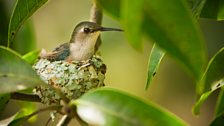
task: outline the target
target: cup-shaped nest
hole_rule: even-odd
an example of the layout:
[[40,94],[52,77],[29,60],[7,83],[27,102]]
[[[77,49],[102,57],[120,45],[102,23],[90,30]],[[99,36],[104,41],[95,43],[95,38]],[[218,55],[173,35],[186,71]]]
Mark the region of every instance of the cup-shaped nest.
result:
[[40,97],[42,103],[46,104],[50,104],[54,103],[56,104],[60,104],[61,97],[56,93],[55,89],[60,91],[63,94],[69,99],[75,99],[79,97],[83,94],[89,91],[89,90],[104,86],[104,82],[106,70],[106,66],[103,62],[99,56],[94,55],[91,59],[85,61],[81,61],[77,62],[77,61],[72,62],[62,61],[52,61],[52,62],[46,59],[39,59],[33,66],[34,69],[40,77],[46,84],[46,87],[45,85],[41,85],[34,88],[33,92]]

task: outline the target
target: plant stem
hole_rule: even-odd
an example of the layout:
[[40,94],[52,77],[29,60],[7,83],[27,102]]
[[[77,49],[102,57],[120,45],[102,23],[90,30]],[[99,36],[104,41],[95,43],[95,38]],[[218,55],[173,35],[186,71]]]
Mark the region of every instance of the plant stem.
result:
[[71,120],[72,118],[68,115],[64,115],[57,124],[56,126],[67,126]]
[[[97,0],[92,0],[92,6],[90,12],[90,21],[93,22],[94,22],[100,25],[102,24],[102,20],[103,14],[102,10],[99,6],[97,2]],[[97,51],[102,42],[101,39],[101,37],[99,36],[96,43],[95,48],[95,53]]]
[[41,99],[36,95],[32,94],[28,94],[16,92],[9,94],[11,95],[11,99],[18,100],[26,101],[33,102],[41,102]]

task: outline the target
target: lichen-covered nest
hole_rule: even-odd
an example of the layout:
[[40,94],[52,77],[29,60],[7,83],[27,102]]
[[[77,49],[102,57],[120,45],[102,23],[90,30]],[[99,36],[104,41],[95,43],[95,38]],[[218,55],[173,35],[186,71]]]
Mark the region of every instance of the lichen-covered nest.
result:
[[106,65],[104,64],[99,56],[94,55],[91,59],[85,61],[75,62],[58,61],[54,61],[52,62],[46,59],[41,59],[36,62],[33,67],[34,69],[40,77],[46,84],[51,85],[50,87],[48,86],[43,86],[43,85],[35,87],[36,88],[32,91],[39,96],[44,104],[48,104],[48,105],[53,103],[60,104],[60,100],[61,100],[60,96],[56,93],[54,89],[60,90],[67,98],[71,99],[75,99],[79,97],[83,94],[91,89],[97,88],[103,86],[104,86],[104,81],[106,70]]

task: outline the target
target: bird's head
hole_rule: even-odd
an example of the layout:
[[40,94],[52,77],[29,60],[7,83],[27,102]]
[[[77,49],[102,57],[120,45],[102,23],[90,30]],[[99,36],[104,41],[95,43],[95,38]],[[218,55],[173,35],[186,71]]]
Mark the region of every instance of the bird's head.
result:
[[99,37],[100,33],[100,32],[107,31],[122,31],[124,30],[113,28],[109,28],[103,27],[97,24],[97,23],[85,21],[80,23],[75,27],[75,28],[73,32],[72,37],[70,41],[71,43],[74,42],[74,43],[79,42],[79,43],[88,42],[95,44],[98,37]]

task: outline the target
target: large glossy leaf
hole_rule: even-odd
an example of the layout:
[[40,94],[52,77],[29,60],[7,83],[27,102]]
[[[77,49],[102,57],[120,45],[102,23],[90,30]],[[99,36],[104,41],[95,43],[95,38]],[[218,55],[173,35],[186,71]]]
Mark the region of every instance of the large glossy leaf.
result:
[[43,83],[36,74],[34,70],[32,68],[26,61],[22,60],[20,56],[13,51],[9,49],[4,47],[0,47],[0,89],[0,93],[4,93],[11,92],[19,90],[23,90],[29,88],[29,87],[33,87],[36,85],[41,84]]
[[222,0],[207,0],[207,2],[205,4],[200,16],[204,18],[214,19],[219,20],[224,20],[224,1]]
[[144,2],[142,1],[144,0],[132,0],[134,1],[126,0],[122,0],[121,8],[121,21],[123,25],[124,30],[125,28],[125,33],[128,39],[128,40],[133,47],[139,50],[141,49],[142,41],[141,42],[142,32],[142,26],[141,28],[143,17],[143,9],[142,7]]
[[26,20],[39,8],[46,2],[48,1],[46,0],[17,0],[17,2],[16,4],[10,20],[8,34],[8,46],[10,46],[10,44],[15,36],[19,29]]
[[34,50],[36,46],[34,31],[32,21],[30,20],[26,22],[23,26],[18,32],[16,38],[15,36],[15,41],[13,43],[10,47],[10,48],[23,55],[24,54],[29,52],[30,51]]
[[[205,64],[205,56],[204,41],[200,30],[195,20],[194,20],[190,10],[185,2],[181,0],[169,0],[169,2],[166,0],[145,0],[143,8],[144,12],[144,20],[142,26],[142,30],[144,30],[146,35],[151,38],[162,48],[169,54],[177,59],[190,71],[197,81],[201,78],[201,74],[203,69],[203,65]],[[114,10],[112,11],[112,7],[104,6],[105,5],[110,4],[110,2],[106,1],[99,0],[101,6],[105,8],[109,13],[117,17],[120,17],[118,12],[115,13]],[[117,1],[117,4],[111,4],[115,9],[119,10],[120,1]],[[130,27],[135,27],[134,22],[133,21],[133,25],[128,26]],[[131,11],[128,13],[132,13]],[[128,32],[130,31],[125,31]]]
[[157,44],[162,48],[166,50],[166,52],[170,54],[177,59],[188,68],[188,69],[198,81],[201,77],[201,73],[203,69],[203,66],[205,62],[205,57],[204,42],[201,33],[197,24],[195,20],[193,20],[193,16],[191,16],[190,11],[186,6],[184,2],[179,0],[171,0],[168,2],[165,0],[146,0],[145,7],[145,21],[143,25],[147,35],[154,39]]
[[151,50],[151,51],[148,64],[148,73],[146,87],[144,88],[148,89],[149,86],[157,72],[158,69],[161,61],[163,58],[165,54],[165,52],[159,48],[156,44],[154,44]]
[[183,126],[187,125],[187,124],[174,115],[157,106],[150,103],[147,103],[135,97],[129,95],[120,91],[108,88],[102,88],[96,90],[92,92],[87,93],[80,98],[80,99],[72,101],[71,103],[77,105],[77,111],[79,116],[85,121],[90,124],[96,125],[111,126]]
[[200,83],[198,83],[197,88],[197,93],[200,98],[198,100],[195,105],[193,110],[195,114],[199,114],[199,111],[201,106],[204,102],[210,95],[212,93],[216,90],[220,88],[220,87],[224,85],[224,80],[223,82],[224,74],[224,65],[223,67],[224,61],[224,48],[222,48],[210,61],[205,72],[203,77]]

